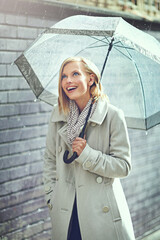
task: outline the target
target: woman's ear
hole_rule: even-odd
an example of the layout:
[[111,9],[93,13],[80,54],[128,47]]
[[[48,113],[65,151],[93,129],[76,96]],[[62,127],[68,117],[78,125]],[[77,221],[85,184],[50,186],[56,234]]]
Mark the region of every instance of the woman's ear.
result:
[[94,84],[95,80],[95,75],[94,74],[90,74],[89,85],[90,86],[92,86]]

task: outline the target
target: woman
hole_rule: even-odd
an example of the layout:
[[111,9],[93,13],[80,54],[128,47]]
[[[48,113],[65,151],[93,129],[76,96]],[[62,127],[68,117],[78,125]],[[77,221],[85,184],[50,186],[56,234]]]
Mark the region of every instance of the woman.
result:
[[[111,105],[102,91],[101,87],[99,71],[95,65],[87,59],[80,57],[73,57],[65,60],[62,64],[59,75],[59,103],[54,108],[49,124],[44,161],[44,182],[47,202],[50,209],[50,213],[52,222],[52,239],[57,240],[125,240],[135,240],[129,212],[122,188],[119,179],[127,176],[131,170],[130,155],[130,148],[126,125],[122,111]],[[70,153],[77,152],[77,158],[70,164],[64,164],[63,157],[66,148]],[[84,139],[78,137],[85,122],[90,106],[92,107]]]

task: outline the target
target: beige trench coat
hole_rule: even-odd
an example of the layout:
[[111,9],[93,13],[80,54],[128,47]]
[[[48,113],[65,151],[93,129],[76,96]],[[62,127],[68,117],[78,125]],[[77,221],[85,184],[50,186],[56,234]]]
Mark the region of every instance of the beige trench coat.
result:
[[96,109],[88,123],[86,136],[87,144],[80,156],[72,164],[65,164],[63,161],[64,150],[69,149],[71,152],[71,147],[67,142],[67,138],[66,134],[67,124],[65,116],[59,114],[57,105],[54,109],[49,124],[44,161],[44,183],[46,195],[46,200],[51,199],[52,210],[50,208],[50,213],[52,224],[52,240],[66,240],[70,220],[76,193],[78,214],[82,240],[135,240],[129,212],[128,208],[122,188],[119,179],[125,177],[129,174],[131,168],[130,157],[130,148],[126,125],[122,111],[107,103],[105,100],[99,99]]

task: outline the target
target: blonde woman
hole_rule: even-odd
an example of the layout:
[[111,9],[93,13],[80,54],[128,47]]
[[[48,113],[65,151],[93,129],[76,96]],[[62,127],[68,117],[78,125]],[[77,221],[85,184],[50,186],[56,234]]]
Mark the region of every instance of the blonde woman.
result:
[[[46,200],[49,206],[52,225],[52,240],[133,240],[135,239],[128,207],[125,198],[119,179],[127,176],[131,169],[129,140],[125,120],[122,111],[111,105],[102,91],[99,72],[96,66],[88,60],[82,57],[73,57],[65,60],[62,64],[59,74],[59,97],[58,106],[54,107],[50,120],[46,143],[46,147],[44,161],[44,183],[46,195]],[[77,157],[71,164],[66,164],[63,160],[65,150],[68,150],[71,156],[73,152],[77,152]],[[79,137],[90,108],[90,113],[84,138]]]

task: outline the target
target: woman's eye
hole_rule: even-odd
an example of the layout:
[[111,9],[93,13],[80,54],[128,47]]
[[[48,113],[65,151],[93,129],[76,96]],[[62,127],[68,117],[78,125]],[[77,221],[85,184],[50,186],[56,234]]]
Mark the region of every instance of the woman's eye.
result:
[[74,76],[78,76],[80,74],[78,72],[74,72],[73,74]]
[[61,79],[62,81],[65,77],[66,79],[66,75],[62,75]]

